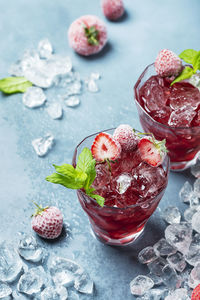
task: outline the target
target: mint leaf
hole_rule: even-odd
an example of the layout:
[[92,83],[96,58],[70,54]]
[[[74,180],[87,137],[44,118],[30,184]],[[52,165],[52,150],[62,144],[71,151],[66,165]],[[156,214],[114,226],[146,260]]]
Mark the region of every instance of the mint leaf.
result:
[[86,174],[83,172],[77,171],[77,170],[73,168],[73,166],[67,164],[63,164],[65,165],[59,166],[54,165],[55,168],[58,173],[54,173],[51,175],[46,177],[46,180],[53,183],[58,184],[60,184],[68,188],[73,189],[79,189],[84,187],[87,178],[87,174]]
[[95,194],[91,194],[93,193],[89,194],[88,194],[91,198],[95,199],[100,206],[103,207],[104,205],[105,200],[102,196]]
[[95,170],[96,161],[94,160],[90,149],[86,148],[84,148],[80,154],[77,161],[76,170],[81,171],[87,174],[87,179],[84,186],[85,190],[87,190],[93,182],[96,176],[96,168]]
[[4,92],[2,93],[11,94],[21,92],[23,93],[24,92],[33,84],[24,77],[6,77],[8,78],[1,79],[0,82],[0,91]]
[[187,63],[193,64],[194,57],[197,55],[198,51],[191,49],[187,49],[183,51],[179,56],[179,57],[185,61]]
[[200,70],[200,51],[198,52],[197,53],[194,58],[193,60],[193,64],[194,72],[196,73],[197,70]]
[[186,66],[183,70],[182,73],[170,84],[172,85],[177,82],[190,78],[194,73],[194,70],[191,68]]

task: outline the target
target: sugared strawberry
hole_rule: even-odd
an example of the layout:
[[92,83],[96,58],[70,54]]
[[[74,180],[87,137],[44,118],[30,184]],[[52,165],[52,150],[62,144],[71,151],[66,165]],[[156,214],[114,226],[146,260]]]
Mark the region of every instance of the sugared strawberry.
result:
[[61,233],[63,225],[63,219],[61,211],[56,207],[52,206],[53,207],[47,207],[43,208],[43,207],[36,204],[35,204],[37,208],[35,213],[32,217],[32,229],[39,235],[44,238],[49,239],[54,239],[58,237]]
[[92,145],[91,150],[93,156],[96,160],[100,162],[106,160],[106,159],[113,160],[113,161],[120,157],[121,151],[121,145],[116,141],[114,139],[110,134],[103,132],[101,132],[101,133],[97,135]]
[[191,296],[191,300],[200,300],[200,284],[198,285],[197,285],[193,291]]
[[122,150],[126,152],[132,151],[137,145],[137,137],[134,132],[132,127],[130,125],[126,124],[122,124],[116,128],[113,135],[113,138],[120,143]]
[[182,62],[180,58],[173,52],[172,51],[167,49],[164,49],[160,51],[155,61],[155,69],[158,75],[162,76],[163,77],[174,76],[172,75],[176,76],[181,72],[182,68]]
[[123,1],[121,0],[101,0],[101,4],[103,12],[106,17],[111,20],[116,20],[120,18],[124,13],[124,8]]
[[150,165],[155,167],[159,166],[162,162],[165,154],[166,154],[167,151],[165,145],[165,140],[161,141],[158,141],[156,140],[152,137],[143,137],[138,143],[138,147],[142,160],[146,162]]

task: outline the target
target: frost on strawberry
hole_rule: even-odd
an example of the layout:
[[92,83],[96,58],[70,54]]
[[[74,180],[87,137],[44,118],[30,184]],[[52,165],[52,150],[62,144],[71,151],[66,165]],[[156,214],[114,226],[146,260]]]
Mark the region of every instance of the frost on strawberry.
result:
[[197,285],[193,291],[191,296],[191,300],[200,300],[200,284],[198,285]]
[[175,76],[179,75],[182,69],[182,62],[180,58],[173,52],[172,51],[167,49],[164,49],[159,52],[157,57],[155,61],[155,69],[158,75],[163,76],[161,77]]
[[112,21],[119,19],[124,13],[124,8],[123,1],[121,0],[102,0],[101,3],[102,9],[105,16],[106,17],[110,20],[114,20]]
[[120,143],[122,150],[127,152],[132,151],[136,148],[138,141],[137,135],[135,134],[133,129],[130,125],[126,124],[122,124],[116,128],[113,135],[113,138]]
[[37,208],[35,213],[32,217],[32,229],[40,236],[47,239],[54,239],[60,236],[62,230],[63,224],[63,219],[61,211],[56,207],[47,207],[43,208],[43,207],[36,204],[35,204]]

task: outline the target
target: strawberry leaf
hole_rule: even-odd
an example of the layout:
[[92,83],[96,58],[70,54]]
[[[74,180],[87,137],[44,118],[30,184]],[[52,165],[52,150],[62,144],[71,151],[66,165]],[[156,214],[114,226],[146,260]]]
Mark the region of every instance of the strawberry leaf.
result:
[[85,33],[85,35],[87,38],[89,44],[91,45],[98,46],[99,44],[99,31],[94,27],[96,26],[87,27],[84,23],[83,25]]
[[29,81],[24,77],[6,77],[8,78],[1,79],[0,82],[0,91],[1,91],[6,94],[11,94],[20,92],[22,93],[26,91],[31,85],[32,87],[32,83]]

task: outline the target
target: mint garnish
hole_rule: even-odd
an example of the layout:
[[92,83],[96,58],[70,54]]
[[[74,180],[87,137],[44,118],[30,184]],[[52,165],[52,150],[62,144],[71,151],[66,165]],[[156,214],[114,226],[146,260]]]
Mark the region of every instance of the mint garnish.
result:
[[185,50],[178,56],[187,63],[191,64],[193,68],[186,66],[183,70],[179,75],[171,84],[172,85],[175,83],[189,78],[197,72],[197,70],[200,70],[200,51],[197,51],[192,49],[189,49]]
[[21,93],[25,92],[28,88],[32,86],[32,83],[29,81],[24,77],[6,77],[8,78],[1,79],[0,82],[0,91],[1,91],[6,94],[11,94],[21,92]]
[[86,36],[89,44],[92,45],[97,46],[99,45],[99,41],[98,39],[99,31],[94,27],[96,26],[87,27],[83,22],[83,25],[85,33]]
[[59,184],[71,189],[79,189],[83,188],[87,195],[95,199],[100,206],[103,206],[105,199],[99,195],[95,194],[95,189],[91,187],[91,183],[92,184],[96,176],[96,170],[95,168],[96,162],[93,158],[91,151],[88,148],[84,148],[80,154],[78,158],[76,168],[68,164],[64,164],[60,166],[54,165],[56,172],[51,175],[46,177],[46,180],[52,183]]

